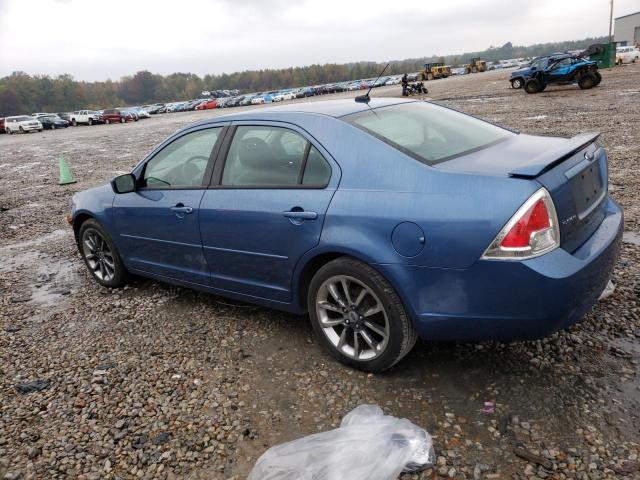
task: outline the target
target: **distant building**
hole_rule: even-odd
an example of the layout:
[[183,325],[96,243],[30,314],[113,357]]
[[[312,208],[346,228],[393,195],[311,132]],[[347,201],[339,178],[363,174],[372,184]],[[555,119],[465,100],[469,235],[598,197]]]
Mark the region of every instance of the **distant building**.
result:
[[640,44],[640,12],[630,14],[616,18],[615,17],[614,37],[614,41],[623,46],[628,45]]

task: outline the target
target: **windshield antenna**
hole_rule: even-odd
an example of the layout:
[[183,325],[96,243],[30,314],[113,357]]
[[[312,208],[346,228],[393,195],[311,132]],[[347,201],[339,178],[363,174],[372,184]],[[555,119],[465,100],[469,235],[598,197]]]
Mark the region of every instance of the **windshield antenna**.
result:
[[374,86],[384,73],[388,67],[390,63],[387,63],[386,65],[375,81],[370,87],[366,94],[355,97],[355,101],[358,103],[364,103],[368,104],[370,100],[370,96],[369,95],[371,91]]

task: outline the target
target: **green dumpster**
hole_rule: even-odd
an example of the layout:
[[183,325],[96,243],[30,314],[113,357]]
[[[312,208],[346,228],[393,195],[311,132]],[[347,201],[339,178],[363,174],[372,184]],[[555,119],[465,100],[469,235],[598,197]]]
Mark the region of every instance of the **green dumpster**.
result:
[[615,64],[616,42],[610,43],[602,44],[603,49],[601,53],[593,54],[589,56],[590,60],[597,61],[598,68],[612,68]]

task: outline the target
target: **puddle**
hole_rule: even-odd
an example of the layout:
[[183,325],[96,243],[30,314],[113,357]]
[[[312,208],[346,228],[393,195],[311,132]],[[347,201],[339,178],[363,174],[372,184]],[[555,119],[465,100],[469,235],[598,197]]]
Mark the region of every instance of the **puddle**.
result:
[[17,296],[14,301],[24,301],[44,305],[54,305],[64,296],[69,294],[78,288],[82,280],[79,273],[79,263],[71,259],[56,257],[43,250],[57,240],[67,236],[72,237],[72,231],[59,229],[35,239],[13,243],[0,248],[0,273],[5,273],[13,271],[20,271],[27,284],[27,289],[24,297]]
[[640,246],[640,234],[639,232],[631,231],[626,231],[624,232],[623,233],[623,242],[626,243],[638,246]]

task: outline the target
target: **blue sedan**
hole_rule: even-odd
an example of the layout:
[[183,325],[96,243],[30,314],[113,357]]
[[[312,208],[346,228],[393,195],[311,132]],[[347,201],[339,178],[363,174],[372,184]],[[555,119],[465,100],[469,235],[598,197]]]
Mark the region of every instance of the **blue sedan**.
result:
[[624,213],[608,194],[607,157],[595,134],[581,134],[569,139],[519,134],[430,102],[375,98],[368,104],[343,100],[274,107],[207,119],[176,132],[158,146],[129,173],[115,178],[112,183],[75,194],[69,216],[82,257],[95,280],[106,287],[122,287],[131,273],[298,314],[308,314],[320,341],[337,360],[361,370],[377,372],[393,366],[411,350],[418,336],[430,340],[537,339],[577,322],[594,304],[610,278],[620,247]]

